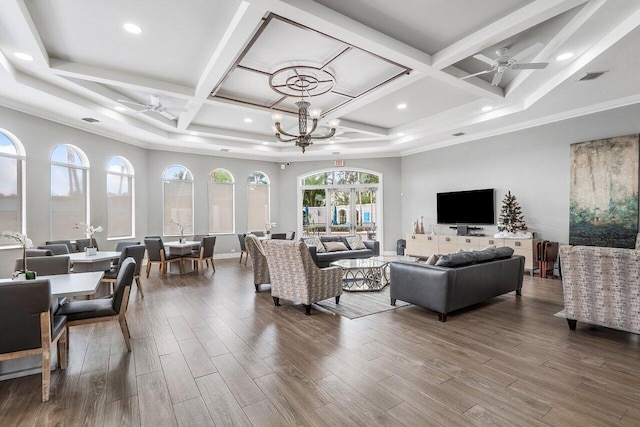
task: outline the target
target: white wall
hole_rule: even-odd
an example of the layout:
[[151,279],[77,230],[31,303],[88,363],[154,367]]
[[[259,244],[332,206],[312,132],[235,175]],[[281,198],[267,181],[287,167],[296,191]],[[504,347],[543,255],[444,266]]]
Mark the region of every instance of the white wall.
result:
[[[136,207],[136,239],[141,239],[147,232],[147,203],[145,197],[147,185],[147,161],[146,150],[127,144],[12,110],[0,107],[0,128],[8,131],[17,137],[26,149],[26,191],[27,233],[37,247],[50,239],[50,165],[49,160],[52,149],[58,144],[72,144],[83,150],[87,156],[91,166],[89,177],[91,224],[106,226],[107,215],[106,208],[106,165],[109,158],[116,155],[126,157],[132,164],[136,173],[135,181]],[[21,256],[21,250],[0,250],[0,277],[8,277],[12,274],[15,259]],[[117,241],[107,241],[106,232],[95,234],[100,248],[111,249],[115,247]]]
[[[539,127],[483,140],[413,155],[402,158],[402,188],[404,195],[402,199],[402,229],[405,234],[411,232],[411,222],[423,215],[426,229],[428,225],[436,222],[436,193],[440,192],[492,188],[496,188],[496,215],[498,217],[502,200],[507,191],[511,191],[520,204],[528,227],[541,238],[568,244],[569,233],[570,144],[579,142],[640,132],[640,106],[636,105]],[[492,234],[497,231],[496,226],[484,228],[483,233]],[[437,231],[454,233],[445,226],[439,226]]]

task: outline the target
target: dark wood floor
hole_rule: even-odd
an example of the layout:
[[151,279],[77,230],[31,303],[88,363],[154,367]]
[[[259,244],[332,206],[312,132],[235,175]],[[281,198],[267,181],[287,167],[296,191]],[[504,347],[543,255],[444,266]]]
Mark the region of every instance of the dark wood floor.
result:
[[251,267],[238,264],[237,260],[218,260],[216,274],[159,277],[156,269],[147,281],[143,300],[134,289],[128,314],[133,351],[127,354],[117,323],[77,327],[71,330],[69,368],[53,373],[51,399],[46,405],[40,402],[40,374],[0,383],[0,426],[87,425],[94,426],[139,425],[151,426],[242,425],[341,425],[426,425],[583,426],[640,425],[640,336],[581,324],[576,332],[569,331],[565,320],[552,315],[562,309],[561,282],[552,279],[526,278],[522,298],[509,294],[472,309],[450,315],[446,323],[438,323],[435,314],[414,305],[354,320],[315,310],[306,318],[303,307],[284,302],[282,307],[274,307],[268,290],[254,295]]

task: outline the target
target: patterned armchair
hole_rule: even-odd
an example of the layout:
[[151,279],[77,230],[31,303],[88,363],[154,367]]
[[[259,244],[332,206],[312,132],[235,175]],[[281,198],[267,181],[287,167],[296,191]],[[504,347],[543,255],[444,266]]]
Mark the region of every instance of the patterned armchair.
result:
[[339,300],[342,291],[342,269],[338,267],[331,267],[320,269],[314,262],[306,245],[302,242],[282,240],[269,240],[262,243],[265,249],[271,281],[271,292],[275,305],[279,306],[280,298],[302,302],[305,306],[305,314],[309,316],[311,304],[334,296],[337,304]]
[[245,236],[245,247],[252,262],[254,277],[254,282],[256,293],[260,292],[260,285],[271,283],[266,255],[263,246],[255,235],[251,234]]
[[570,329],[575,330],[578,321],[640,334],[640,272],[640,251],[632,249],[562,245],[560,249],[560,255],[565,309],[565,313]]

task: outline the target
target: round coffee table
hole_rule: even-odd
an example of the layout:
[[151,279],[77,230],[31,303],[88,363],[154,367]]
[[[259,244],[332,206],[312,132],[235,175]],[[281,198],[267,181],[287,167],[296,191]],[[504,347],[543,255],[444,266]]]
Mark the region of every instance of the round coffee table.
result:
[[378,291],[384,288],[388,283],[384,270],[388,263],[383,261],[372,258],[364,259],[343,259],[332,262],[331,265],[343,268],[343,290],[348,291]]

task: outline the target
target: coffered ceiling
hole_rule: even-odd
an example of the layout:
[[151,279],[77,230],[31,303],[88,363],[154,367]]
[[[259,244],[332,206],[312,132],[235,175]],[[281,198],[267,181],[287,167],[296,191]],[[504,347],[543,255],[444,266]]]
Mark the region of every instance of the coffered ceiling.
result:
[[[52,0],[3,0],[0,4],[0,105],[145,147],[279,161],[403,155],[469,141],[640,102],[640,58],[640,2],[613,0],[402,0],[190,0],[84,1]],[[294,132],[297,126],[295,102],[302,96],[323,111],[319,131],[328,132],[327,121],[338,118],[342,121],[334,139],[314,143],[304,154],[290,143],[275,142],[270,115],[275,109],[286,113],[282,126]],[[312,90],[282,95],[285,81],[305,71],[317,79],[316,97]],[[124,30],[125,23],[135,23],[142,32],[134,35]],[[590,72],[606,72],[595,80],[579,80]],[[17,53],[27,53],[33,60],[18,59]],[[502,74],[498,85],[491,85],[497,72]],[[81,120],[88,117],[99,120],[95,124]]]

